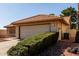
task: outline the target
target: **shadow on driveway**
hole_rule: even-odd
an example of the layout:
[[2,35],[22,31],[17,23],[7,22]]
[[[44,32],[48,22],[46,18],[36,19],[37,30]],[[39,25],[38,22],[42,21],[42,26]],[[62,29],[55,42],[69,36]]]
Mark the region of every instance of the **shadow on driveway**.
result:
[[11,40],[7,40],[4,38],[0,38],[0,42],[9,41]]

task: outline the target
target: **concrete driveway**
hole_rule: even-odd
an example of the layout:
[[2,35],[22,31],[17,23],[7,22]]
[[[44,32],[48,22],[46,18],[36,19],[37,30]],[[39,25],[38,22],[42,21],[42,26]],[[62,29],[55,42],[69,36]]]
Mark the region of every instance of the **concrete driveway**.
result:
[[14,38],[0,38],[1,42],[0,40],[0,56],[7,56],[7,52],[11,47],[16,45],[19,41],[18,39]]

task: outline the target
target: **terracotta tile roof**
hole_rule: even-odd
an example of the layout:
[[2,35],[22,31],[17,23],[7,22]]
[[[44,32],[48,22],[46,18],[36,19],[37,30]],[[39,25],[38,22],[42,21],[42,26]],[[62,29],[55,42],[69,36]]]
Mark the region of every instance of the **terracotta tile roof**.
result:
[[11,24],[15,24],[26,23],[33,22],[46,21],[50,21],[57,20],[61,20],[62,18],[57,16],[51,15],[38,15],[34,16],[27,18],[16,21]]
[[6,26],[4,26],[5,28],[8,27],[13,27],[17,24],[18,24],[22,23],[20,24],[25,23],[37,22],[42,21],[55,21],[53,20],[58,21],[59,19],[59,21],[64,23],[65,24],[69,25],[69,23],[65,20],[69,17],[62,17],[64,18],[52,15],[46,15],[40,14],[42,15],[38,15],[27,18],[22,19],[14,22]]

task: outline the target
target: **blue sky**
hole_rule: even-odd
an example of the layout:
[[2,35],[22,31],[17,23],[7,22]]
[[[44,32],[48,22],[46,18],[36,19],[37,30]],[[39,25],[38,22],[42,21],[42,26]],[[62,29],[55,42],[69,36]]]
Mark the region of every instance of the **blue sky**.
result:
[[77,4],[73,3],[72,4],[66,3],[15,3],[17,4],[13,3],[7,3],[1,4],[0,2],[0,28],[1,28],[6,25],[10,24],[11,22],[25,18],[35,15],[40,14],[49,14],[53,13],[57,15],[59,15],[63,9],[64,9],[71,6],[75,8],[76,10],[77,8]]

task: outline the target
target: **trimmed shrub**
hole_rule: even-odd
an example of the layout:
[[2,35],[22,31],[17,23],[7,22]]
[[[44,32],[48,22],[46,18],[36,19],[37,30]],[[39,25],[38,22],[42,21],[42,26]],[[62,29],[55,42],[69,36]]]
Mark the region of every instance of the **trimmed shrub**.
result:
[[[51,33],[41,33],[31,37],[27,39],[28,38],[26,38],[18,43],[15,47],[13,47],[10,49],[9,49],[7,53],[9,54],[7,55],[15,55],[13,56],[17,55],[21,56],[25,55],[23,56],[28,55],[37,55],[42,51],[48,47],[48,46],[53,45],[57,42],[59,34],[60,33],[53,33],[49,32]],[[21,52],[21,50],[22,50],[22,51]],[[15,53],[14,54],[14,52],[15,52]]]
[[7,52],[8,55],[15,56],[21,56],[19,55],[23,56],[28,55],[28,48],[23,46],[14,46],[10,48]]

